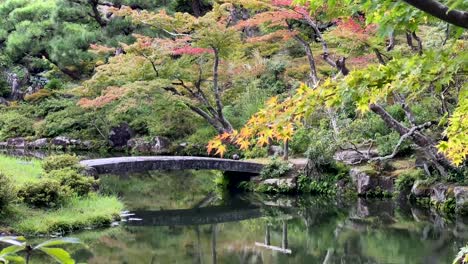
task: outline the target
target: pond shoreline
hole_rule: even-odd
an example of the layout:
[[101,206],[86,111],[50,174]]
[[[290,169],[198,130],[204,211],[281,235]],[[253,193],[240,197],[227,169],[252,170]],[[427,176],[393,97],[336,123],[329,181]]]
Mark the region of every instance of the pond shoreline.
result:
[[[26,162],[20,159],[0,155],[0,177],[6,186],[0,186],[3,201],[0,205],[0,233],[9,234],[35,236],[54,236],[88,228],[109,227],[112,222],[120,220],[120,214],[124,208],[123,203],[115,196],[102,194],[95,191],[93,185],[98,183],[88,177],[80,174],[73,168],[80,169],[72,164],[67,164],[65,160],[57,159],[57,162],[32,160]],[[64,164],[62,169],[60,162]],[[7,191],[8,196],[4,196]]]

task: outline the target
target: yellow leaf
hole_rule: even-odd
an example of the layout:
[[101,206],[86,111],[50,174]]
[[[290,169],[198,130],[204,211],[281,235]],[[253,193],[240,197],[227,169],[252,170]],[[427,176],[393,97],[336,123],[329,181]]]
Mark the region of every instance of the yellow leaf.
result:
[[268,137],[262,136],[260,137],[259,138],[257,143],[259,146],[263,146],[269,143]]
[[220,145],[219,147],[218,145],[217,152],[216,150],[215,155],[218,155],[219,154],[222,158],[226,150],[227,149],[225,145]]

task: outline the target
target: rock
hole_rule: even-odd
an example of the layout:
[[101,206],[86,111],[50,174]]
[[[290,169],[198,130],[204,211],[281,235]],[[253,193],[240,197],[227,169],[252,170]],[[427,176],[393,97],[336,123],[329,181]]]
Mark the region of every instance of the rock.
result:
[[[339,151],[334,154],[334,159],[337,161],[342,162],[348,165],[354,165],[362,163],[367,161],[368,160],[359,153],[355,151],[351,150],[342,150],[344,151]],[[378,155],[377,150],[371,149],[369,153],[370,156],[373,157]],[[366,153],[367,149],[365,150],[360,150],[361,152]]]
[[150,153],[159,154],[167,152],[170,146],[170,142],[167,138],[161,137],[155,137],[149,141],[145,139],[141,138],[136,138],[130,139],[127,143],[127,147],[131,149],[131,150],[135,152],[146,153]]
[[458,186],[454,188],[454,193],[456,205],[456,212],[462,214],[468,214],[468,186]]
[[91,150],[93,147],[93,143],[91,141],[87,140],[85,141],[83,141],[80,147],[81,149],[86,150]]
[[40,149],[47,148],[49,143],[49,142],[47,138],[41,138],[29,143],[28,146],[29,148],[36,149]]
[[371,175],[365,172],[355,168],[350,170],[350,175],[353,181],[357,187],[357,191],[358,195],[364,195],[370,192],[387,192],[392,193],[394,189],[394,178],[381,176]]
[[70,145],[72,145],[74,147],[80,147],[82,145],[82,141],[78,139],[70,139]]
[[238,154],[234,154],[232,157],[233,160],[239,160],[240,158]]
[[0,105],[2,105],[9,106],[10,104],[7,100],[2,97],[0,97]]
[[430,197],[431,193],[431,188],[428,186],[427,186],[425,182],[420,180],[416,180],[413,185],[412,189],[411,190],[411,195],[416,198],[419,198]]
[[436,203],[437,204],[446,202],[448,198],[448,192],[449,186],[445,185],[442,183],[438,183],[430,188],[430,199],[432,203]]
[[114,127],[110,130],[108,139],[111,146],[111,147],[116,148],[120,148],[126,146],[129,140],[134,136],[134,132],[131,128],[127,123],[121,123],[118,127]]
[[7,148],[7,142],[0,142],[0,148]]
[[7,140],[7,147],[10,148],[21,148],[21,149],[25,148],[27,143],[25,139],[23,138],[12,138]]
[[268,155],[271,156],[277,156],[279,157],[283,156],[284,152],[283,147],[274,145],[272,145],[268,147]]
[[65,148],[69,147],[71,144],[71,139],[70,139],[67,137],[59,136],[52,139],[51,142],[52,145],[60,147]]
[[165,153],[168,152],[169,147],[170,149],[171,144],[170,140],[168,138],[157,136],[158,137],[154,137],[151,144],[151,152],[157,154]]
[[145,139],[141,138],[131,138],[127,143],[127,147],[134,152],[146,153],[150,152],[151,148],[151,145]]
[[264,184],[278,187],[280,186],[284,186],[289,188],[290,189],[295,189],[297,185],[296,183],[296,179],[294,178],[274,178],[270,179],[267,179],[261,182]]

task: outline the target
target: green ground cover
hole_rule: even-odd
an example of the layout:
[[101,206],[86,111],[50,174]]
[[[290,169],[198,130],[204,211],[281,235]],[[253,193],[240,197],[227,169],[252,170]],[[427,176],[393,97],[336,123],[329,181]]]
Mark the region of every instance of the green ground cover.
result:
[[[10,179],[15,193],[17,197],[10,202],[4,209],[0,208],[0,232],[4,232],[16,234],[35,235],[43,234],[48,235],[58,233],[65,233],[86,228],[96,228],[110,225],[112,221],[119,219],[119,214],[124,208],[123,203],[115,196],[109,195],[105,195],[92,191],[85,195],[79,195],[70,189],[64,196],[63,201],[57,206],[34,206],[27,204],[25,200],[19,197],[20,190],[24,189],[28,185],[39,185],[49,180],[46,173],[43,168],[43,162],[39,160],[33,159],[28,160],[12,157],[4,156],[0,156],[0,173]],[[38,192],[38,196],[43,195]]]

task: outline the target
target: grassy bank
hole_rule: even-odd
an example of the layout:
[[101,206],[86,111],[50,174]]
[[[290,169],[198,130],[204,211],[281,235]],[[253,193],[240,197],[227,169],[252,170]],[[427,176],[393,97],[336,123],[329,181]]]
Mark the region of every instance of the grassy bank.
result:
[[[67,233],[73,231],[82,229],[109,226],[111,222],[118,219],[120,213],[123,209],[123,204],[116,196],[104,195],[94,192],[80,196],[75,193],[71,192],[60,206],[51,208],[31,206],[19,198],[12,201],[4,210],[0,210],[0,232],[6,232],[16,234],[22,234],[31,236],[42,234]],[[16,193],[27,185],[34,184],[38,185],[47,180],[46,173],[43,168],[41,160],[25,160],[17,158],[0,155],[0,173],[11,179],[13,188]]]
[[35,182],[40,180],[40,177],[43,173],[43,171],[40,160],[34,159],[21,159],[4,155],[0,155],[0,173],[10,176],[14,180],[15,184],[21,185],[30,182]]

